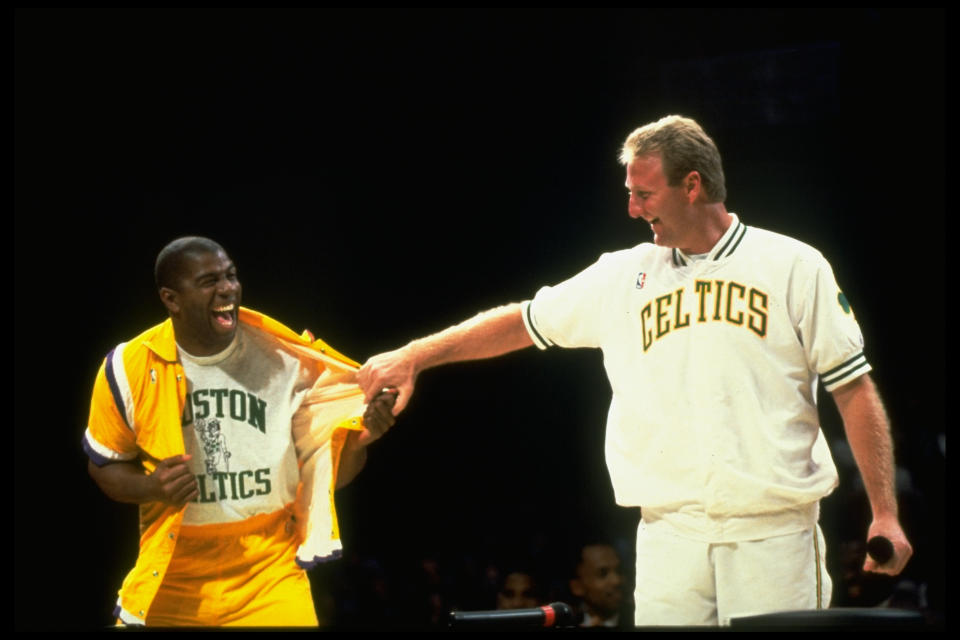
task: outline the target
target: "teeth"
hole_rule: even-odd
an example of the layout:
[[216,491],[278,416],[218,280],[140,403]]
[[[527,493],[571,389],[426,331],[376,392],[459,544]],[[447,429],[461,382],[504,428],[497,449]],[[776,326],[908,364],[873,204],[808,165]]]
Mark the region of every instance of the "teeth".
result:
[[229,312],[233,311],[235,305],[231,304],[227,305],[225,305],[221,307],[215,308],[214,307],[214,312]]

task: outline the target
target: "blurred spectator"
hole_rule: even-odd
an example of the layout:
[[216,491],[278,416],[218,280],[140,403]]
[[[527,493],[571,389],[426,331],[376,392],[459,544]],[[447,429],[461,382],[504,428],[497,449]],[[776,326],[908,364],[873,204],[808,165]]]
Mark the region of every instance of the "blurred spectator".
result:
[[890,594],[894,579],[890,576],[862,572],[866,550],[865,541],[854,539],[842,542],[838,550],[839,575],[834,576],[834,588],[831,603],[831,607],[876,607]]
[[496,609],[519,609],[539,607],[542,603],[539,592],[537,582],[531,574],[518,570],[505,573],[496,596]]
[[569,582],[570,592],[580,599],[583,618],[580,627],[600,627],[623,628],[629,624],[622,614],[624,599],[623,589],[624,581],[620,571],[621,559],[612,545],[605,543],[594,543],[581,546],[579,557],[574,570],[574,576]]

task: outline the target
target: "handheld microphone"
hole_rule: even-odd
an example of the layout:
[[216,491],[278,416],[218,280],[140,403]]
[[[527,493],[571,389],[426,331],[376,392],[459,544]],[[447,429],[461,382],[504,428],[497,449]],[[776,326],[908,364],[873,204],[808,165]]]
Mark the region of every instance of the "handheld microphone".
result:
[[555,602],[541,607],[510,610],[495,610],[470,612],[458,611],[451,611],[449,618],[449,627],[459,629],[471,629],[498,627],[505,628],[569,627],[576,626],[577,622],[577,617],[570,606],[562,602]]
[[884,564],[892,558],[894,553],[894,549],[890,540],[882,536],[875,536],[870,538],[867,544],[867,554],[879,564]]

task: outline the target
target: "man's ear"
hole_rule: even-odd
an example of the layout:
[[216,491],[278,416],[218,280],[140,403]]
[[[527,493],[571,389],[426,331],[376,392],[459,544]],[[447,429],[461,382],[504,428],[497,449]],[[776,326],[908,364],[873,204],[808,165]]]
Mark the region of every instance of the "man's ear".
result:
[[702,179],[698,171],[692,171],[683,179],[683,186],[689,203],[692,204],[697,201],[702,191]]
[[159,292],[161,300],[171,316],[178,314],[180,310],[179,296],[177,291],[168,287],[160,287]]

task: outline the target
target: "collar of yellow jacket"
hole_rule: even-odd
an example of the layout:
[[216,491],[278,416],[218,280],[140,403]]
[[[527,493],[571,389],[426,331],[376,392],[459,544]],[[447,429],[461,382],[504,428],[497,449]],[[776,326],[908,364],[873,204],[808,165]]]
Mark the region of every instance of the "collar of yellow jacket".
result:
[[[355,368],[360,367],[358,363],[341,354],[319,339],[315,339],[308,330],[304,330],[302,334],[298,334],[278,321],[258,312],[241,306],[238,315],[239,321],[249,326],[259,329],[293,344],[309,348],[319,353]],[[168,362],[176,362],[178,358],[177,349],[172,320],[169,318],[157,327],[157,331],[146,340],[145,345],[158,356]]]

